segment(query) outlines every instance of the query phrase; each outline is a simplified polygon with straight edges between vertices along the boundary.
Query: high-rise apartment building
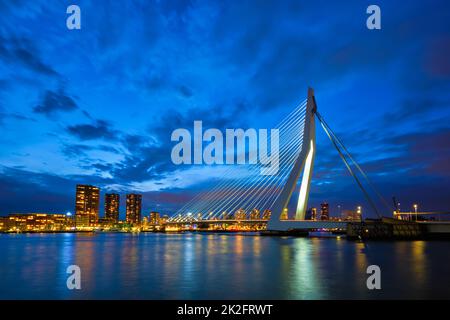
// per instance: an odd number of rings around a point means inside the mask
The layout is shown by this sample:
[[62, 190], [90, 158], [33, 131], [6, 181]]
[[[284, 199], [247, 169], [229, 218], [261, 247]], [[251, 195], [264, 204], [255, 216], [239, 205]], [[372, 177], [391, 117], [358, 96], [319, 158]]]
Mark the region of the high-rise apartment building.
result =
[[329, 220], [329, 204], [327, 203], [322, 203], [321, 206], [321, 213], [320, 220]]
[[92, 227], [97, 225], [99, 216], [99, 198], [100, 190], [98, 187], [90, 185], [76, 185], [76, 198], [75, 215], [76, 227]]
[[109, 194], [105, 194], [105, 217], [109, 223], [118, 223], [119, 219], [119, 212], [120, 198], [119, 194], [113, 193]]
[[126, 222], [129, 224], [138, 224], [140, 223], [142, 207], [142, 195], [138, 194], [127, 194], [126, 197]]
[[260, 216], [260, 212], [259, 210], [255, 208], [255, 209], [252, 210], [250, 214], [250, 220], [257, 220], [261, 218]]
[[310, 220], [314, 221], [317, 220], [317, 208], [313, 207], [313, 208], [308, 209], [305, 214], [305, 220]]
[[150, 211], [149, 222], [151, 224], [152, 224], [156, 225], [160, 223], [160, 214], [157, 212], [152, 211], [151, 213]]

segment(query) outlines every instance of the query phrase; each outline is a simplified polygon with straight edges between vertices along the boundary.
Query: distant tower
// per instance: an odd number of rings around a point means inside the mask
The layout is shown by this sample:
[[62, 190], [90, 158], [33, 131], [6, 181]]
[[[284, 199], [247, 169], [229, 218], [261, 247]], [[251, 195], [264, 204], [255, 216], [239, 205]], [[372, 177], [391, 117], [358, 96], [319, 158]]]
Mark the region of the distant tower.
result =
[[161, 220], [159, 212], [155, 212], [153, 211], [151, 212], [150, 213], [149, 220], [150, 224], [154, 224], [155, 225], [160, 224], [160, 218]]
[[329, 220], [329, 204], [327, 203], [322, 203], [321, 206], [321, 214], [320, 219], [323, 220]]
[[127, 194], [126, 197], [126, 222], [129, 224], [138, 224], [140, 223], [142, 207], [142, 195], [138, 194]]
[[305, 218], [305, 220], [309, 220], [314, 221], [317, 219], [317, 209], [313, 207], [306, 211]]
[[119, 194], [112, 193], [110, 194], [105, 194], [105, 217], [109, 222], [118, 223], [119, 219], [119, 210], [120, 198]]
[[260, 216], [260, 212], [259, 210], [255, 208], [255, 209], [252, 210], [250, 214], [250, 220], [257, 220], [261, 218]]
[[311, 220], [315, 221], [316, 219], [317, 221], [317, 208], [313, 207], [311, 210], [312, 214], [311, 215]]
[[235, 220], [246, 220], [246, 213], [244, 209], [240, 209], [235, 212]]
[[99, 196], [100, 190], [98, 187], [90, 185], [76, 185], [76, 200], [75, 215], [76, 227], [92, 227], [97, 225], [99, 216]]
[[288, 218], [288, 208], [284, 208], [280, 217], [281, 220], [287, 220]]

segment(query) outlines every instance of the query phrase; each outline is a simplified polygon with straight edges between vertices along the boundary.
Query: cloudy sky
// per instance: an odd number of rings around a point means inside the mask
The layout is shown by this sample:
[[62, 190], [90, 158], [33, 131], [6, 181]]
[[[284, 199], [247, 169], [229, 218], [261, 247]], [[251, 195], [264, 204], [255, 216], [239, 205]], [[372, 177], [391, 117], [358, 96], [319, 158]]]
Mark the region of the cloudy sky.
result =
[[[232, 1], [7, 1], [0, 1], [0, 213], [40, 211], [57, 212], [73, 211], [75, 185], [82, 182], [97, 185], [104, 191], [144, 193], [144, 212], [154, 209], [171, 213], [196, 194], [209, 187], [221, 172], [206, 166], [173, 166], [170, 157], [171, 147], [170, 134], [174, 128], [192, 128], [193, 120], [202, 120], [205, 126], [219, 128], [272, 128], [305, 98], [308, 86], [314, 87], [320, 112], [388, 200], [395, 194], [405, 210], [417, 201], [423, 210], [450, 210], [450, 24], [448, 20], [449, 4], [445, 1], [375, 1], [381, 7], [382, 29], [371, 31], [366, 28], [366, 8], [372, 1]], [[338, 205], [351, 209], [365, 200], [330, 143], [319, 127], [316, 160], [310, 203], [315, 206], [327, 200], [332, 209]], [[81, 7], [81, 30], [67, 30], [66, 25], [66, 7], [74, 3]]]

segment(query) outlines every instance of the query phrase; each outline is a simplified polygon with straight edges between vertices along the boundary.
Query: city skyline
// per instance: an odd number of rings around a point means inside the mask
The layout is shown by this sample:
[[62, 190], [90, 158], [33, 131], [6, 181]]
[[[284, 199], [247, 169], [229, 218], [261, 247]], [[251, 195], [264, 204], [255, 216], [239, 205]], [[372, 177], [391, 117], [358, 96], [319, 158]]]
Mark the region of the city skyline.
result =
[[[66, 313], [72, 299], [77, 305], [102, 301], [99, 312], [162, 314], [167, 318], [280, 317], [284, 314], [297, 314], [308, 308], [322, 315], [321, 303], [352, 309], [347, 301], [379, 300], [405, 310], [398, 302], [449, 299], [450, 199], [450, 1], [441, 0], [397, 2], [276, 0], [213, 1], [209, 0], [160, 0], [48, 1], [0, 0], [0, 288], [5, 310], [40, 312], [36, 307], [64, 301]], [[33, 304], [31, 308], [17, 309], [17, 300]], [[335, 318], [343, 309], [326, 308]], [[44, 312], [64, 316], [51, 307]]]
[[[99, 187], [90, 185], [77, 185], [75, 189], [75, 210], [64, 212], [11, 212], [7, 216], [16, 216], [36, 215], [60, 217], [66, 217], [73, 220], [75, 226], [99, 226], [101, 223], [114, 225], [120, 222], [125, 222], [128, 224], [140, 224], [144, 218], [155, 221], [159, 219], [162, 215], [169, 217], [167, 213], [154, 210], [146, 211], [142, 210], [142, 195], [134, 193], [125, 194], [125, 203], [120, 201], [122, 195], [115, 193], [103, 193]], [[348, 216], [360, 215], [362, 210], [361, 206], [349, 209], [342, 208], [341, 206], [336, 206], [336, 209], [330, 211], [328, 202], [320, 203], [320, 215], [317, 216], [317, 207], [308, 207], [306, 220], [327, 220], [330, 218], [345, 218]], [[270, 215], [271, 209], [266, 209], [262, 210], [255, 208], [248, 212], [242, 209], [237, 209], [233, 212], [228, 212], [217, 217], [223, 219], [235, 218], [241, 220], [249, 219], [253, 220], [262, 218], [267, 219], [266, 210]], [[289, 212], [289, 216], [283, 218], [285, 219], [294, 219], [295, 212]], [[104, 199], [103, 211], [101, 207], [99, 199]], [[127, 217], [131, 214], [136, 215], [139, 211], [138, 218], [134, 217]], [[83, 221], [83, 215], [88, 215], [87, 221]], [[123, 206], [123, 212], [120, 208], [120, 202]], [[127, 213], [130, 211], [136, 211], [136, 213]], [[138, 219], [135, 221], [128, 221], [132, 219]], [[136, 202], [138, 207], [135, 210]], [[360, 220], [360, 216], [355, 220]], [[94, 217], [90, 218], [91, 213]], [[90, 222], [92, 218], [94, 222]]]
[[[238, 127], [271, 128], [302, 100], [308, 84], [316, 89], [319, 109], [387, 199], [395, 195], [406, 211], [416, 202], [426, 210], [448, 210], [450, 203], [447, 188], [450, 182], [448, 158], [450, 154], [449, 142], [450, 98], [449, 31], [445, 15], [445, 1], [435, 1], [433, 6], [414, 1], [405, 9], [380, 0], [384, 13], [382, 30], [370, 34], [365, 27], [364, 5], [356, 3], [330, 4], [325, 8], [292, 2], [281, 7], [272, 2], [257, 8], [244, 3], [225, 6], [219, 3], [164, 3], [148, 6], [141, 3], [98, 5], [80, 0], [83, 16], [83, 28], [77, 32], [65, 29], [65, 5], [6, 3], [0, 7], [4, 20], [0, 30], [0, 126], [3, 132], [0, 157], [0, 215], [16, 212], [73, 212], [73, 189], [76, 184], [93, 184], [108, 193], [138, 193], [143, 195], [143, 211], [174, 212], [197, 193], [210, 187], [222, 172], [219, 168], [204, 166], [174, 166], [170, 160], [170, 132], [177, 127], [191, 127], [193, 120], [203, 120], [204, 125], [217, 128]], [[318, 131], [317, 144], [317, 160], [314, 169], [309, 206], [319, 208], [323, 201], [330, 203], [330, 214], [337, 205], [350, 209], [364, 202], [362, 195], [324, 135]], [[135, 19], [122, 21], [122, 12], [135, 15]], [[120, 212], [123, 220], [125, 204], [122, 200]], [[104, 208], [104, 198], [100, 197], [99, 207]], [[283, 24], [273, 17], [283, 17]]]

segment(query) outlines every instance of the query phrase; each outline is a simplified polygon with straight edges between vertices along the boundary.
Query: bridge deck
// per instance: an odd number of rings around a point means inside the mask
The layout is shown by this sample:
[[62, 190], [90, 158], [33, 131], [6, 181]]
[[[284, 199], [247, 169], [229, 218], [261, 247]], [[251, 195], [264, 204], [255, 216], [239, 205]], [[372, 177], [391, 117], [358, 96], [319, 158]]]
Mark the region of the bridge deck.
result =
[[[285, 225], [286, 229], [302, 229], [306, 230], [323, 229], [345, 229], [347, 225], [347, 221], [323, 221], [301, 220], [281, 220], [280, 222]], [[206, 224], [231, 224], [235, 223], [250, 224], [256, 224], [267, 223], [267, 220], [257, 219], [259, 220], [202, 220], [198, 221], [194, 220], [190, 221], [170, 221], [165, 224], [172, 225], [183, 225]]]
[[244, 220], [228, 219], [224, 219], [226, 220], [199, 220], [179, 221], [167, 221], [166, 224], [177, 225], [200, 224], [210, 224], [239, 223], [267, 223], [267, 220], [260, 219]]

